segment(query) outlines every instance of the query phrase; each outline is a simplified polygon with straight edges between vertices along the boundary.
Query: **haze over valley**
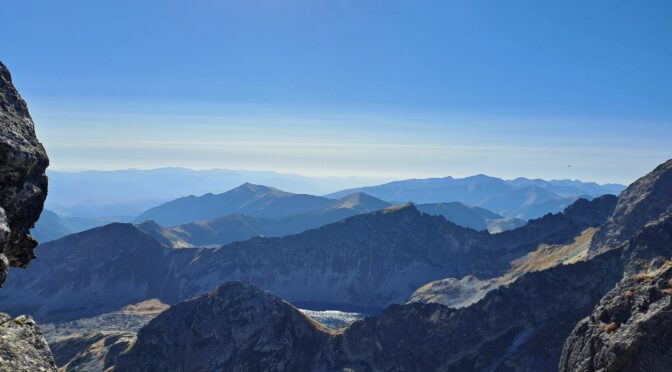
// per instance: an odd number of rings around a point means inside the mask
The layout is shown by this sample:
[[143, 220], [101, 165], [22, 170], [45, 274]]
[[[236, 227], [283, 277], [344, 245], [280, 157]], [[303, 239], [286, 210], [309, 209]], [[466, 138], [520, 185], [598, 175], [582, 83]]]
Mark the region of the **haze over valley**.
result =
[[672, 366], [672, 2], [662, 0], [569, 2], [433, 0], [322, 0], [228, 1], [136, 0], [94, 1], [3, 1], [0, 54], [0, 372], [669, 372]]

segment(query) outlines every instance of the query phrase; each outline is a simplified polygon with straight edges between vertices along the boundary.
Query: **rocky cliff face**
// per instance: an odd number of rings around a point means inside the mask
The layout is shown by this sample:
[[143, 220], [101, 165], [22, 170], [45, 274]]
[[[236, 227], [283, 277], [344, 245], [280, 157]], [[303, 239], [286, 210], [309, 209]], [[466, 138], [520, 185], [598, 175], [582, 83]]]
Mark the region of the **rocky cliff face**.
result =
[[660, 220], [650, 224], [623, 247], [626, 264], [625, 277], [610, 291], [601, 300], [589, 316], [578, 323], [565, 344], [560, 364], [560, 371], [669, 371], [672, 360], [672, 260], [672, 217], [666, 216]]
[[[35, 129], [26, 104], [13, 85], [10, 73], [0, 61], [0, 285], [4, 284], [9, 266], [26, 267], [34, 255], [33, 251], [37, 243], [28, 233], [40, 215], [47, 192], [47, 178], [44, 172], [49, 163], [46, 152], [35, 136]], [[46, 342], [39, 328], [30, 317], [20, 316], [15, 318], [0, 312], [0, 371], [55, 371], [55, 365]]]
[[0, 61], [0, 260], [0, 286], [4, 282], [7, 275], [8, 266], [26, 267], [34, 255], [33, 251], [37, 243], [29, 234], [29, 230], [39, 218], [47, 192], [47, 179], [45, 172], [48, 162], [45, 150], [36, 138], [35, 129], [26, 104], [13, 85], [9, 70]]
[[619, 196], [619, 200], [614, 212], [605, 225], [595, 237], [591, 251], [593, 255], [615, 247], [631, 238], [648, 222], [658, 220], [663, 213], [672, 214], [672, 160], [668, 160], [657, 167], [652, 171], [629, 186]]

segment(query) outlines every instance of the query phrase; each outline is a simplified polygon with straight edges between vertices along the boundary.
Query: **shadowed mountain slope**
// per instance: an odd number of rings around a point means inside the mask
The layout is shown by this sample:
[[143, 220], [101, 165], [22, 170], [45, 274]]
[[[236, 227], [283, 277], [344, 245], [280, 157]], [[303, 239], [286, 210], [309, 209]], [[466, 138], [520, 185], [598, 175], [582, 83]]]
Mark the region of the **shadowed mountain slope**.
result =
[[[335, 201], [326, 209], [310, 214], [298, 214], [280, 218], [261, 218], [240, 214], [224, 216], [208, 221], [198, 221], [169, 228], [164, 227], [153, 221], [145, 221], [137, 226], [167, 246], [176, 248], [214, 246], [245, 240], [255, 237], [280, 237], [295, 234], [336, 222], [349, 217], [390, 207], [390, 204], [361, 193], [356, 193]], [[482, 208], [467, 206], [459, 202], [447, 203], [419, 205], [417, 209], [427, 214], [444, 216], [448, 220], [458, 225], [480, 231], [487, 230], [499, 232], [523, 226], [527, 221], [505, 218]]]
[[[226, 280], [245, 280], [274, 291], [290, 301], [325, 302], [379, 307], [392, 303], [404, 303], [418, 287], [433, 280], [472, 274], [482, 277], [496, 277], [508, 270], [510, 261], [536, 249], [541, 243], [556, 244], [568, 242], [587, 227], [601, 224], [616, 203], [612, 196], [589, 201], [580, 201], [565, 214], [550, 215], [531, 221], [522, 228], [493, 235], [457, 226], [441, 217], [422, 214], [412, 204], [359, 215], [303, 233], [280, 238], [257, 238], [212, 249], [170, 249], [131, 224], [114, 224], [80, 233], [41, 245], [44, 254], [31, 271], [21, 273], [0, 295], [1, 308], [9, 310], [31, 309], [39, 319], [54, 320], [96, 315], [149, 298], [157, 298], [169, 304], [205, 293]], [[578, 217], [584, 208], [596, 214], [591, 222]]]
[[172, 251], [132, 225], [115, 223], [40, 245], [41, 255], [29, 271], [18, 272], [15, 280], [0, 292], [0, 300], [3, 310], [15, 312], [29, 311], [38, 319], [71, 319], [108, 312], [129, 304], [152, 298], [160, 298], [172, 304], [178, 300], [171, 288], [175, 285], [175, 271], [179, 266], [179, 252]]
[[135, 219], [136, 224], [149, 220], [153, 220], [162, 225], [169, 226], [188, 223], [199, 220], [208, 220], [227, 215], [236, 214], [245, 214], [256, 217], [279, 218], [297, 214], [303, 214], [320, 211], [331, 206], [334, 200], [321, 197], [303, 194], [294, 194], [282, 191], [274, 188], [246, 183], [230, 191], [220, 194], [207, 194], [198, 197], [192, 196], [178, 199], [162, 204], [143, 213]]

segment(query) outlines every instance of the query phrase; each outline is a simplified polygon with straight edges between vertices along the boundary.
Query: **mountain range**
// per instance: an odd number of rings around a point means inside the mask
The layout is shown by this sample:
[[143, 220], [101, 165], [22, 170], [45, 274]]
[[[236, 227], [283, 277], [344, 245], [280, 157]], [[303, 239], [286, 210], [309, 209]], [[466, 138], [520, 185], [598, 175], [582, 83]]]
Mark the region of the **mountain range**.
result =
[[75, 234], [40, 245], [40, 259], [27, 271], [17, 272], [13, 280], [0, 293], [3, 311], [30, 311], [38, 320], [61, 320], [94, 315], [154, 297], [168, 304], [205, 293], [225, 280], [247, 280], [281, 295], [291, 301], [307, 303], [339, 303], [363, 306], [383, 307], [391, 303], [404, 303], [417, 288], [426, 283], [449, 276], [476, 275], [480, 277], [494, 277], [506, 271], [511, 260], [535, 250], [541, 244], [558, 244], [567, 242], [586, 228], [603, 223], [615, 205], [615, 196], [604, 196], [590, 201], [581, 199], [561, 213], [530, 221], [524, 227], [496, 234], [473, 230], [456, 225], [442, 217], [424, 214], [411, 204], [353, 216], [332, 224], [281, 238], [257, 238], [229, 244], [220, 248], [172, 249], [132, 224], [117, 223]]
[[[99, 219], [109, 222], [127, 222], [148, 209], [183, 196], [216, 193], [233, 188], [245, 182], [268, 185], [276, 188], [317, 195], [358, 185], [371, 184], [371, 180], [359, 178], [318, 178], [270, 172], [226, 170], [193, 170], [182, 168], [162, 168], [147, 170], [131, 169], [127, 170], [66, 172], [49, 170], [50, 184], [50, 195], [44, 206], [63, 217], [90, 219]], [[390, 186], [408, 190], [391, 196], [365, 191], [372, 196], [394, 203], [411, 201], [417, 204], [457, 201], [470, 205], [481, 206], [508, 217], [533, 218], [544, 212], [527, 213], [511, 211], [507, 214], [484, 205], [476, 204], [465, 190], [450, 194], [447, 190], [456, 191], [447, 184], [470, 184], [466, 188], [482, 189], [484, 198], [503, 192], [507, 189], [534, 186], [533, 191], [540, 194], [538, 200], [559, 199], [586, 196], [594, 197], [604, 194], [618, 194], [625, 186], [614, 184], [601, 185], [573, 180], [546, 180], [520, 178], [509, 181], [480, 175], [457, 180], [451, 177], [420, 180], [405, 180], [374, 187], [379, 188]], [[555, 200], [554, 209], [546, 209], [545, 212], [558, 212], [568, 203]], [[345, 190], [326, 197], [338, 199], [356, 191]], [[493, 180], [505, 183], [504, 188], [498, 187]], [[542, 194], [540, 189], [546, 190], [554, 195]], [[445, 189], [437, 192], [436, 187]], [[409, 190], [416, 190], [415, 194]]]
[[134, 217], [144, 211], [161, 203], [192, 194], [199, 195], [231, 189], [246, 182], [271, 185], [275, 187], [306, 193], [320, 194], [330, 192], [352, 185], [366, 185], [371, 180], [352, 177], [311, 177], [266, 171], [229, 170], [225, 169], [197, 170], [174, 167], [147, 170], [133, 169], [104, 171], [96, 170], [70, 172], [62, 171], [48, 170], [50, 195], [44, 207], [66, 217], [101, 218], [117, 217]]
[[363, 192], [386, 201], [424, 203], [435, 203], [456, 201], [473, 206], [482, 207], [504, 216], [526, 219], [536, 218], [548, 213], [554, 213], [562, 210], [579, 197], [595, 197], [606, 194], [619, 194], [626, 186], [615, 184], [598, 185], [597, 183], [566, 180], [547, 180], [519, 178], [509, 181], [484, 175], [478, 175], [464, 178], [447, 177], [443, 178], [415, 179], [396, 181], [376, 186], [348, 189], [327, 195], [327, 197], [336, 198], [355, 192]]
[[[357, 216], [287, 238], [257, 238], [216, 249], [171, 249], [154, 242], [150, 255], [170, 258], [167, 263], [153, 265], [169, 268], [160, 282], [188, 299], [213, 287], [208, 293], [179, 303], [162, 312], [134, 335], [126, 332], [76, 337], [62, 345], [80, 345], [73, 360], [99, 364], [113, 370], [136, 371], [171, 369], [202, 370], [267, 369], [325, 371], [347, 370], [358, 371], [547, 371], [641, 370], [664, 371], [672, 360], [667, 354], [666, 331], [670, 313], [672, 266], [672, 200], [669, 193], [672, 182], [672, 160], [631, 185], [618, 199], [607, 195], [590, 201], [581, 198], [562, 214], [545, 216], [515, 230], [493, 235], [456, 226], [444, 219], [420, 213], [413, 205], [398, 206]], [[366, 317], [341, 330], [328, 329], [281, 299], [291, 299], [303, 288], [302, 295], [326, 293], [334, 298], [369, 304], [371, 298], [383, 303], [390, 288], [404, 288], [398, 277], [428, 271], [423, 261], [452, 273], [422, 286], [410, 296], [411, 302], [395, 300], [380, 315]], [[127, 249], [112, 253], [108, 243], [97, 247], [94, 242], [134, 235], [142, 244], [113, 243], [115, 247], [147, 246], [151, 237], [130, 224], [115, 224], [45, 244], [56, 257], [75, 247], [96, 256], [93, 260], [82, 259], [67, 267], [74, 272], [100, 272], [135, 283], [136, 288], [149, 288], [137, 274], [122, 270], [143, 257], [136, 255], [117, 263]], [[340, 293], [337, 288], [347, 275], [328, 281], [329, 273], [348, 273], [347, 260], [366, 263], [357, 283], [373, 285], [350, 287], [360, 294]], [[30, 294], [64, 269], [51, 260], [47, 262], [29, 282], [20, 292]], [[130, 288], [121, 281], [90, 283], [78, 288], [96, 300], [91, 288]], [[82, 305], [104, 310], [90, 301], [66, 305], [80, 313]], [[58, 283], [53, 289], [71, 287], [80, 280]], [[41, 313], [48, 318], [61, 317], [65, 312]], [[43, 298], [48, 303], [68, 292]], [[293, 285], [292, 272], [304, 280]], [[237, 277], [256, 284], [228, 281]], [[2, 303], [15, 302], [18, 296], [2, 299]], [[408, 281], [407, 289], [414, 288], [416, 281]], [[109, 349], [95, 342], [104, 339]], [[373, 259], [368, 259], [367, 252], [377, 253]], [[92, 261], [101, 265], [93, 270]]]
[[[176, 248], [215, 246], [260, 236], [279, 237], [298, 233], [323, 226], [356, 215], [391, 207], [394, 205], [361, 193], [354, 193], [337, 200], [324, 200], [323, 208], [318, 210], [312, 209], [301, 213], [279, 218], [254, 217], [246, 214], [232, 214], [210, 220], [201, 220], [168, 228], [150, 220], [136, 225], [141, 229], [168, 246]], [[505, 218], [482, 208], [470, 207], [458, 202], [427, 204], [416, 206], [419, 211], [433, 215], [439, 215], [458, 225], [480, 231], [486, 230], [495, 233], [519, 227], [527, 222], [519, 219]], [[236, 205], [243, 206], [235, 210], [235, 204], [228, 212], [246, 211], [250, 213], [263, 215], [278, 204], [276, 200], [293, 195], [271, 188], [247, 184], [219, 196], [230, 204], [231, 195], [239, 196], [241, 189], [254, 188], [254, 192], [236, 200]], [[175, 205], [167, 205], [165, 210], [155, 209], [148, 217], [153, 217], [165, 222], [164, 212], [170, 213], [171, 209], [182, 210]], [[211, 209], [204, 211], [198, 209], [200, 198], [195, 202], [183, 207], [194, 211], [190, 218], [196, 218], [199, 212], [211, 214]], [[284, 199], [282, 208], [295, 211], [299, 208], [285, 208], [288, 204]], [[302, 198], [296, 198], [291, 201], [301, 203]], [[183, 199], [178, 203], [191, 201]]]
[[[543, 244], [512, 267], [510, 272], [527, 267], [509, 282], [493, 289], [467, 306], [456, 308], [437, 303], [416, 302], [390, 305], [378, 316], [367, 317], [337, 332], [316, 323], [276, 296], [249, 283], [227, 282], [205, 295], [173, 306], [143, 327], [126, 352], [115, 355], [114, 364], [122, 370], [139, 371], [172, 368], [191, 370], [229, 370], [254, 368], [320, 371], [350, 370], [355, 371], [572, 371], [668, 371], [672, 357], [668, 335], [672, 319], [672, 218], [671, 211], [672, 164], [670, 160], [625, 190], [607, 222], [597, 229], [583, 231], [580, 235], [589, 237], [553, 247]], [[454, 288], [447, 288], [446, 296], [453, 296]]]
[[[258, 236], [286, 236], [322, 226], [358, 214], [383, 209], [393, 205], [362, 193], [354, 193], [338, 200], [324, 200], [323, 208], [306, 213], [302, 213], [300, 206], [304, 199], [300, 197], [285, 199], [280, 204], [277, 199], [293, 195], [270, 187], [249, 184], [245, 184], [221, 195], [221, 199], [237, 199], [238, 207], [234, 206], [219, 212], [214, 208], [200, 208], [210, 196], [187, 198], [180, 201], [185, 209], [192, 210], [191, 218], [196, 218], [196, 221], [168, 228], [149, 219], [137, 225], [167, 245], [178, 248], [221, 245]], [[462, 226], [481, 231], [486, 230], [495, 233], [519, 227], [525, 224], [524, 220], [504, 217], [479, 207], [470, 207], [458, 202], [417, 205], [418, 209], [424, 213], [443, 216], [450, 221]], [[43, 243], [108, 223], [105, 218], [86, 218], [64, 217], [45, 209], [31, 233], [39, 242]], [[265, 213], [269, 207], [291, 215], [285, 217], [277, 218], [253, 217], [242, 212]], [[230, 214], [210, 220], [200, 219], [201, 216], [217, 214], [231, 212], [241, 214]], [[166, 221], [160, 209], [155, 216], [161, 221]]]

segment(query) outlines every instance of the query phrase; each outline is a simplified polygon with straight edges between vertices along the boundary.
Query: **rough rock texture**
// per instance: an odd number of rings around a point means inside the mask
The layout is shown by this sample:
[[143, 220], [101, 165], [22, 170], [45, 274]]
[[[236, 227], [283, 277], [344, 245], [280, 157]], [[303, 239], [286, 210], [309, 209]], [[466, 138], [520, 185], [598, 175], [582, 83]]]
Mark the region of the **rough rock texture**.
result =
[[461, 279], [447, 278], [425, 284], [414, 292], [409, 301], [410, 302], [437, 303], [456, 308], [467, 306], [482, 299], [488, 292], [504, 285], [509, 284], [528, 272], [545, 270], [561, 264], [572, 264], [586, 259], [591, 241], [597, 229], [592, 227], [585, 230], [569, 244], [553, 245], [543, 244], [536, 250], [523, 257], [511, 262], [511, 269], [505, 274], [497, 278], [481, 280], [471, 275], [465, 277]]
[[658, 220], [663, 213], [672, 213], [672, 159], [661, 164], [652, 171], [632, 184], [619, 195], [618, 203], [613, 214], [605, 225], [596, 236], [591, 247], [591, 255], [598, 254], [608, 249], [616, 247], [621, 243], [626, 241], [634, 235], [648, 222]]
[[[63, 340], [74, 336], [81, 337], [99, 333], [113, 334], [114, 333], [136, 333], [159, 314], [170, 307], [157, 300], [148, 300], [137, 304], [127, 306], [117, 311], [90, 318], [82, 318], [69, 322], [47, 323], [42, 323], [41, 328], [45, 338], [50, 345]], [[57, 362], [59, 358], [56, 354]]]
[[669, 371], [672, 364], [672, 260], [672, 217], [666, 216], [659, 221], [650, 224], [624, 247], [623, 257], [626, 261], [626, 275], [597, 305], [590, 316], [580, 321], [566, 342], [560, 363], [560, 370], [564, 372], [577, 371], [637, 371], [658, 372]]
[[115, 365], [120, 354], [125, 351], [132, 345], [135, 340], [135, 333], [129, 332], [99, 332], [90, 334], [73, 336], [54, 342], [50, 344], [56, 362], [61, 372], [71, 371], [101, 372], [106, 370]]
[[[34, 255], [33, 251], [38, 243], [30, 236], [29, 231], [40, 216], [47, 193], [47, 178], [44, 172], [49, 163], [46, 152], [35, 136], [35, 129], [26, 104], [13, 85], [11, 76], [5, 65], [0, 62], [0, 287], [5, 281], [9, 266], [26, 267]], [[22, 316], [15, 318], [0, 312], [0, 371], [49, 371], [55, 369], [55, 364], [40, 330], [30, 317]]]
[[170, 366], [176, 370], [287, 371], [447, 371], [501, 371], [514, 370], [543, 371], [555, 369], [565, 339], [574, 324], [588, 312], [617, 279], [619, 258], [618, 252], [609, 252], [591, 261], [559, 266], [540, 272], [526, 274], [511, 285], [494, 290], [474, 305], [461, 309], [453, 309], [443, 305], [418, 303], [403, 305], [391, 305], [379, 316], [357, 321], [343, 332], [329, 332], [280, 299], [251, 285], [232, 282], [224, 284], [210, 295], [178, 304], [160, 315], [140, 331], [136, 342], [127, 354], [120, 356], [116, 370], [145, 371], [164, 370]]
[[6, 314], [0, 312], [0, 371], [19, 372], [55, 371], [56, 367], [48, 346], [39, 328], [31, 318], [26, 316], [21, 316], [13, 318]]
[[490, 292], [481, 300], [466, 308], [454, 309], [442, 305], [417, 303], [390, 306], [378, 317], [368, 318], [349, 327], [336, 341], [344, 355], [343, 366], [356, 365], [363, 371], [382, 371], [386, 370], [409, 371], [548, 371], [556, 369], [562, 346], [573, 325], [590, 309], [618, 278], [618, 254], [608, 253], [594, 260], [570, 265], [560, 265], [544, 271], [526, 274], [508, 286], [504, 286]]
[[33, 251], [37, 243], [29, 234], [29, 230], [39, 218], [47, 192], [47, 179], [45, 172], [49, 162], [45, 151], [35, 135], [35, 129], [26, 104], [13, 85], [10, 73], [0, 61], [0, 286], [6, 280], [8, 265], [25, 268], [34, 256]]
[[499, 279], [480, 280], [472, 275], [468, 275], [461, 279], [451, 278], [442, 279], [425, 284], [414, 292], [410, 297], [409, 302], [435, 303], [443, 304], [449, 307], [458, 308], [468, 306], [481, 299], [490, 291], [498, 287], [502, 284]]
[[205, 296], [180, 303], [161, 314], [140, 331], [131, 350], [119, 358], [115, 371], [309, 371], [316, 368], [315, 364], [330, 334], [326, 329], [279, 298], [250, 284], [238, 282], [229, 282], [215, 289]]

